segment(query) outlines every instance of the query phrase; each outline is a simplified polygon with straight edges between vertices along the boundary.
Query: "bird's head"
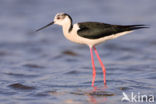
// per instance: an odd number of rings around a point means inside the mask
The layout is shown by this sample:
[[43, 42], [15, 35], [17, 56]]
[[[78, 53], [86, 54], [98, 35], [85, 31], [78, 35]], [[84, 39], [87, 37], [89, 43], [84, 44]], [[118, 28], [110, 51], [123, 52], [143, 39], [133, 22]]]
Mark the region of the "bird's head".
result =
[[63, 25], [67, 23], [71, 23], [72, 21], [71, 17], [69, 15], [65, 13], [57, 13], [55, 17], [54, 18], [54, 24], [57, 24], [62, 26]]
[[47, 25], [35, 31], [39, 31], [51, 25], [55, 24], [63, 26], [67, 24], [71, 24], [72, 26], [72, 19], [68, 14], [64, 13], [57, 13], [56, 16], [55, 16], [53, 21]]

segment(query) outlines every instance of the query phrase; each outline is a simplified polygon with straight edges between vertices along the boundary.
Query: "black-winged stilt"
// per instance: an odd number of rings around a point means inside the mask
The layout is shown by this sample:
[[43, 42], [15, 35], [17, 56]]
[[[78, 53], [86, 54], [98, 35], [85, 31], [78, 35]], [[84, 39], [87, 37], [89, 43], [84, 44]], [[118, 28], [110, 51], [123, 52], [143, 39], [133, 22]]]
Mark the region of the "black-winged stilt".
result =
[[93, 70], [92, 86], [94, 86], [95, 79], [96, 73], [96, 71], [94, 63], [93, 53], [92, 49], [94, 50], [97, 57], [99, 61], [102, 68], [103, 74], [104, 84], [106, 84], [106, 70], [102, 61], [95, 47], [95, 45], [99, 44], [100, 43], [104, 42], [107, 40], [113, 39], [118, 37], [121, 36], [122, 36], [131, 32], [134, 30], [144, 28], [146, 28], [145, 25], [114, 25], [102, 23], [96, 22], [85, 22], [74, 24], [73, 25], [72, 19], [68, 14], [64, 13], [57, 13], [55, 17], [53, 22], [52, 22], [45, 26], [37, 30], [36, 31], [36, 32], [41, 30], [53, 24], [61, 25], [63, 28], [63, 32], [65, 37], [69, 40], [76, 43], [88, 45], [90, 49], [91, 58]]

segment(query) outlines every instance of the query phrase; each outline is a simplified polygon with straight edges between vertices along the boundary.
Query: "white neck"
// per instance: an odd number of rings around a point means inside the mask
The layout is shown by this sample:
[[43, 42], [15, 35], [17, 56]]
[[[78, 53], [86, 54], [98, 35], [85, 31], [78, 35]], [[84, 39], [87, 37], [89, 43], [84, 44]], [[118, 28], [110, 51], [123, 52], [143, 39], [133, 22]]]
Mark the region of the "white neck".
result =
[[67, 17], [64, 21], [63, 26], [62, 24], [63, 30], [64, 33], [69, 33], [71, 31], [72, 27], [72, 21], [68, 18]]

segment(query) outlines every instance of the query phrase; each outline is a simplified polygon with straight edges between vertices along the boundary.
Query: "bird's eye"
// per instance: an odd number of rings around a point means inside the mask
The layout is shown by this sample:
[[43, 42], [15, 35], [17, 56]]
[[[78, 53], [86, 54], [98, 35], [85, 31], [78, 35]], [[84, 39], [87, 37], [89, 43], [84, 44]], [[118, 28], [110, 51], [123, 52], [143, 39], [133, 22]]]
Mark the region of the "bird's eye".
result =
[[57, 19], [60, 19], [60, 17], [57, 17]]

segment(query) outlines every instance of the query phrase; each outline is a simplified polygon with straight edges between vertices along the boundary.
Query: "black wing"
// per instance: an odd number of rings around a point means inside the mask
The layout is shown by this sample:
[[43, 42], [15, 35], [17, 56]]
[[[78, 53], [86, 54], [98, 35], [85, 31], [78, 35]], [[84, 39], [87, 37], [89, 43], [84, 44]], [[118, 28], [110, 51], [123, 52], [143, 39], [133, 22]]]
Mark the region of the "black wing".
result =
[[78, 24], [80, 28], [77, 33], [78, 33], [79, 36], [84, 37], [90, 39], [96, 39], [111, 35], [122, 32], [129, 31], [137, 29], [146, 28], [145, 25], [124, 25], [126, 26], [118, 25], [112, 25], [103, 23], [93, 22], [85, 22], [81, 23], [78, 23]]

